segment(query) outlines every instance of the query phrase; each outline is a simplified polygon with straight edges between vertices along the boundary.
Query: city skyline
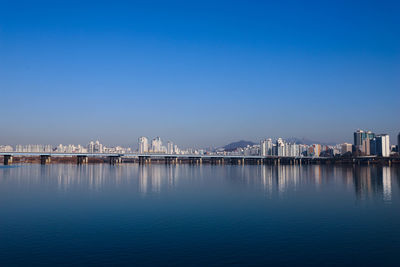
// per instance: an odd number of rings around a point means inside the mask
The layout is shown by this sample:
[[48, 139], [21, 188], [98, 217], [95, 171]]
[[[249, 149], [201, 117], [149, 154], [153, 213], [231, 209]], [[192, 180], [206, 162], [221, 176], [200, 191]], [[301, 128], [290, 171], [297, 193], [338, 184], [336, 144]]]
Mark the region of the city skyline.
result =
[[[256, 140], [252, 140], [244, 138], [236, 138], [238, 139], [229, 138], [223, 143], [217, 145], [211, 144], [200, 145], [195, 143], [184, 145], [178, 140], [171, 138], [166, 138], [162, 136], [158, 135], [148, 135], [150, 136], [139, 135], [135, 140], [134, 136], [129, 143], [125, 143], [115, 142], [115, 140], [111, 142], [105, 142], [103, 138], [90, 138], [85, 141], [69, 142], [64, 142], [60, 141], [52, 143], [53, 142], [31, 142], [28, 140], [25, 142], [19, 142], [15, 143], [7, 142], [7, 140], [0, 140], [0, 145], [9, 145], [13, 146], [20, 145], [43, 144], [51, 145], [56, 146], [60, 144], [87, 144], [93, 141], [100, 141], [105, 144], [109, 146], [121, 146], [130, 147], [135, 149], [139, 149], [138, 140], [146, 136], [149, 147], [150, 145], [151, 138], [160, 138], [165, 141], [169, 142], [173, 140], [173, 145], [178, 145], [183, 148], [195, 148], [197, 149], [214, 148], [222, 147], [231, 143], [242, 141], [247, 141], [255, 143], [259, 143], [263, 139], [269, 138], [273, 140], [283, 139], [284, 140], [290, 140], [295, 143], [304, 143], [305, 140], [307, 144], [308, 143], [316, 143], [324, 145], [336, 145], [346, 143], [354, 143], [354, 135], [348, 133], [348, 138], [341, 140], [337, 142], [329, 142], [331, 141], [324, 142], [320, 140], [315, 140], [307, 137], [283, 136], [275, 136], [265, 135]], [[396, 141], [399, 137], [400, 131], [392, 135], [385, 132], [381, 132], [375, 131], [373, 132], [379, 135], [384, 134], [388, 134], [393, 145], [397, 145]], [[355, 133], [356, 129], [352, 129], [353, 133]], [[358, 127], [356, 131], [360, 130]]]
[[326, 157], [331, 158], [339, 156], [347, 157], [374, 156], [383, 157], [398, 156], [400, 147], [400, 132], [391, 144], [389, 134], [375, 133], [370, 130], [365, 130], [359, 129], [353, 132], [353, 144], [345, 142], [338, 144], [325, 144], [317, 142], [301, 142], [303, 140], [278, 138], [273, 139], [269, 137], [261, 139], [259, 143], [250, 142], [242, 140], [238, 142], [231, 143], [225, 146], [203, 148], [189, 147], [183, 148], [178, 146], [174, 141], [168, 140], [163, 140], [158, 136], [151, 139], [145, 136], [138, 137], [137, 146], [130, 146], [126, 147], [105, 145], [98, 140], [89, 142], [86, 146], [79, 144], [70, 144], [66, 145], [60, 144], [54, 147], [53, 145], [35, 144], [23, 145], [19, 144], [14, 146], [0, 144], [0, 152], [4, 153], [11, 152], [35, 153], [98, 154], [129, 154], [144, 155], [148, 154], [159, 155], [228, 155], [258, 156], [265, 157], [271, 156], [286, 157]]
[[0, 84], [3, 114], [0, 141], [10, 143], [77, 143], [96, 138], [110, 144], [130, 144], [141, 135], [150, 136], [157, 135], [180, 141], [180, 146], [218, 146], [241, 139], [257, 141], [267, 135], [277, 137], [304, 137], [321, 142], [333, 142], [352, 141], [348, 133], [356, 128], [367, 129], [390, 134], [393, 140], [399, 130], [400, 94], [399, 86], [400, 38], [397, 1], [389, 1], [384, 5], [377, 1], [362, 2], [312, 1], [306, 2], [290, 1], [286, 3], [213, 1], [189, 2], [116, 2], [111, 6], [103, 2], [93, 4], [71, 1], [40, 1], [19, 3], [6, 0], [0, 11]]

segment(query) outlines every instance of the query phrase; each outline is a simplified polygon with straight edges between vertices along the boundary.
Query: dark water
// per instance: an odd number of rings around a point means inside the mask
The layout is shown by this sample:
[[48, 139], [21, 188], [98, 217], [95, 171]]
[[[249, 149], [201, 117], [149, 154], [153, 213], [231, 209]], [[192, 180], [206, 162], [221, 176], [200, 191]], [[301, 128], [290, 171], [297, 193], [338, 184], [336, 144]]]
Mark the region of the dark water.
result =
[[72, 165], [24, 165], [16, 167], [0, 167], [0, 265], [69, 265], [73, 264], [96, 265], [223, 265], [227, 264], [248, 265], [325, 265], [381, 266], [385, 265], [400, 266], [400, 168], [389, 167], [289, 166], [193, 166], [187, 165], [171, 166], [163, 165], [141, 166], [132, 164], [119, 166], [99, 165], [78, 166]]

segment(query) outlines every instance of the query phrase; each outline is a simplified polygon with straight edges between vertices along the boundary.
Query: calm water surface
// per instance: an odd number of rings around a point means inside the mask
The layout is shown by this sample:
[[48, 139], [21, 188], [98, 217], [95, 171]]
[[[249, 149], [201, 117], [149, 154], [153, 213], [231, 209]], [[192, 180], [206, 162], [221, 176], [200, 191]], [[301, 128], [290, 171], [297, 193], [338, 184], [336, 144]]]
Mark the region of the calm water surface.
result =
[[135, 164], [118, 166], [100, 165], [83, 166], [54, 164], [46, 166], [36, 165], [22, 165], [14, 167], [0, 166], [0, 265], [69, 265], [74, 264], [97, 265], [223, 265], [227, 264], [248, 265], [347, 265], [360, 266], [373, 265], [380, 266], [385, 265], [400, 266], [400, 169], [395, 167], [287, 166], [198, 166], [182, 165], [174, 166], [162, 165], [140, 166]]

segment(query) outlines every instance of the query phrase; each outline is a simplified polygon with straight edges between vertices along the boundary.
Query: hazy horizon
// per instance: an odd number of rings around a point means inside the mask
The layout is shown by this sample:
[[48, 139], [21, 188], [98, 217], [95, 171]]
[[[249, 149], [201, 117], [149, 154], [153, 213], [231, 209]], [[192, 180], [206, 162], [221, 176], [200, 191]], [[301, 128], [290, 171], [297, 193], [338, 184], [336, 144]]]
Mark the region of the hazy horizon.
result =
[[240, 140], [259, 141], [265, 137], [302, 138], [323, 142], [353, 142], [353, 131], [361, 129], [390, 134], [391, 143], [395, 144], [400, 125], [400, 3], [396, 1], [294, 1], [265, 3], [244, 1], [170, 1], [120, 2], [42, 1], [2, 1], [0, 13], [0, 96], [2, 110], [0, 144], [85, 144], [89, 141], [99, 139], [103, 144], [136, 146], [138, 136], [160, 136], [183, 147], [199, 147], [220, 146]]

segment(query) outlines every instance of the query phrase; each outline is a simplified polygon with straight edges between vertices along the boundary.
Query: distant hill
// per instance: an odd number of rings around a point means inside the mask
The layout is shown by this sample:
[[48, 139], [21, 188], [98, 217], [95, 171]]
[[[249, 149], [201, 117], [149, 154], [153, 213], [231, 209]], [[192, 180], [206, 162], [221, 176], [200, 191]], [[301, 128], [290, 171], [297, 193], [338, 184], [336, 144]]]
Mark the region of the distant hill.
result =
[[251, 146], [257, 144], [251, 141], [239, 140], [241, 141], [234, 142], [224, 146], [223, 149], [226, 151], [233, 151], [237, 149], [238, 148], [243, 148], [248, 146], [249, 145]]

